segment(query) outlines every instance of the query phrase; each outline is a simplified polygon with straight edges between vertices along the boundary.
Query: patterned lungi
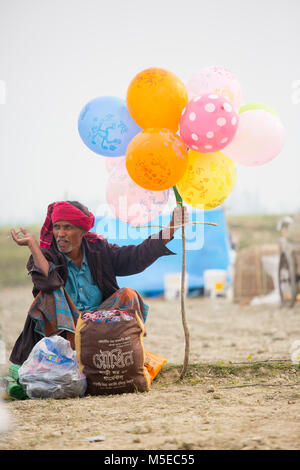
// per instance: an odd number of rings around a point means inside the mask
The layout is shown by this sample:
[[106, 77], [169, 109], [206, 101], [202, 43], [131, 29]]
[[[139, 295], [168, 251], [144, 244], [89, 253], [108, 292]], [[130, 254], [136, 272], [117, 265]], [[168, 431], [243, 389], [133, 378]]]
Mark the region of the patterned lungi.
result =
[[[59, 289], [55, 290], [50, 294], [40, 292], [33, 302], [29, 310], [28, 314], [35, 322], [35, 331], [42, 336], [50, 336], [54, 334], [61, 334], [63, 331], [65, 336], [74, 348], [74, 335], [78, 316], [84, 312], [79, 312], [65, 289], [62, 287]], [[107, 310], [111, 310], [136, 311], [144, 323], [147, 317], [149, 306], [144, 303], [142, 298], [138, 292], [130, 288], [121, 288], [99, 305], [96, 311]]]

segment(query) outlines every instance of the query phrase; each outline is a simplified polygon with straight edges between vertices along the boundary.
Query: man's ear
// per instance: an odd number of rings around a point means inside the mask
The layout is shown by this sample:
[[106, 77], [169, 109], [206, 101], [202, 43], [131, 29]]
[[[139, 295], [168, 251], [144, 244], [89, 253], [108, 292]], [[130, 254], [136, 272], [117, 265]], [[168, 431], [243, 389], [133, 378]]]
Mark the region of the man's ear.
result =
[[82, 238], [89, 233], [87, 232], [89, 231], [84, 230], [83, 229], [81, 234]]

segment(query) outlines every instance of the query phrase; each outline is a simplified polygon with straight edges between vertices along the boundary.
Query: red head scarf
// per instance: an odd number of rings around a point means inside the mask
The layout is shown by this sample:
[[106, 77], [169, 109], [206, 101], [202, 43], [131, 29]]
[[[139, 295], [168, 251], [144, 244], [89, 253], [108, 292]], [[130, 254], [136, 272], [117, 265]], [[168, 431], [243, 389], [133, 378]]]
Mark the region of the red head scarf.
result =
[[[59, 221], [68, 221], [74, 225], [88, 231], [94, 226], [95, 218], [93, 214], [89, 211], [89, 216], [85, 215], [82, 211], [65, 201], [52, 203], [48, 206], [47, 215], [44, 223], [40, 233], [40, 246], [49, 249], [51, 245], [53, 237], [53, 224]], [[85, 237], [87, 241], [96, 242], [97, 239], [103, 239], [102, 236], [92, 232], [89, 232]]]

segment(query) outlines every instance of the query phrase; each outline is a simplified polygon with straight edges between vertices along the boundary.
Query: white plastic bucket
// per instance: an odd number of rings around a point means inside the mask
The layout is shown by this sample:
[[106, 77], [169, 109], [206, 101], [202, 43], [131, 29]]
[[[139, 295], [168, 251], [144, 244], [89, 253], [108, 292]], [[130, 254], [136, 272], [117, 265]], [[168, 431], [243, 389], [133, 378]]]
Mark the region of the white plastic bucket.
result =
[[[181, 295], [181, 273], [168, 273], [164, 275], [164, 297], [166, 300], [170, 300], [179, 299]], [[188, 275], [186, 272], [185, 281], [185, 296], [187, 292], [188, 280]]]
[[226, 293], [226, 286], [227, 270], [220, 270], [212, 269], [210, 270], [205, 270], [203, 274], [204, 280], [204, 295], [213, 298], [220, 296], [223, 297]]

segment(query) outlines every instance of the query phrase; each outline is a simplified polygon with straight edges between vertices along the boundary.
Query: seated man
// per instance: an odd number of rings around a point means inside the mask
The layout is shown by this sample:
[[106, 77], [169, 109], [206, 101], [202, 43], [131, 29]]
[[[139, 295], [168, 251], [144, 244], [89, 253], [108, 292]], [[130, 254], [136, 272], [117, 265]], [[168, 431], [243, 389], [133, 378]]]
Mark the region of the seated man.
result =
[[[161, 256], [175, 254], [165, 246], [172, 238], [179, 225], [188, 221], [187, 211], [179, 207], [175, 208], [169, 226], [148, 238], [138, 245], [119, 246], [115, 244], [110, 244], [102, 236], [88, 231], [94, 226], [94, 216], [86, 207], [76, 201], [51, 203], [48, 207], [48, 213], [42, 229], [39, 244], [31, 233], [22, 228], [18, 232], [11, 230], [12, 237], [18, 245], [28, 246], [32, 253], [27, 264], [27, 268], [32, 277], [34, 301], [29, 310], [23, 330], [16, 342], [10, 356], [10, 362], [20, 365], [27, 359], [33, 347], [42, 337], [54, 334], [60, 334], [70, 341], [74, 348], [74, 333], [79, 312], [103, 309], [135, 309], [142, 319], [146, 320], [148, 307], [136, 291], [128, 288], [119, 289], [115, 276], [132, 275], [143, 271]], [[24, 237], [17, 236], [20, 231]]]

